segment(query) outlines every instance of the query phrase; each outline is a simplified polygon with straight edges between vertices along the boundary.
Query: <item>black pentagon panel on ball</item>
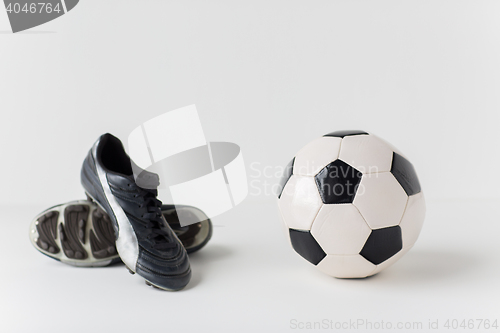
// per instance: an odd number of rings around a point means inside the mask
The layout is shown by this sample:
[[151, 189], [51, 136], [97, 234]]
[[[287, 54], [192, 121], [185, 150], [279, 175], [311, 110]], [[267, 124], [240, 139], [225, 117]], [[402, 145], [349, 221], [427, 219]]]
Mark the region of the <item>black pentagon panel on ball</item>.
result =
[[360, 255], [372, 263], [377, 265], [383, 262], [399, 252], [402, 248], [402, 238], [400, 225], [373, 230], [372, 231], [360, 253]]
[[368, 135], [369, 133], [359, 130], [342, 130], [338, 131], [332, 132], [323, 136], [326, 137], [338, 137], [342, 138], [346, 136], [363, 135]]
[[283, 174], [280, 180], [278, 188], [278, 198], [280, 198], [284, 188], [286, 184], [290, 178], [293, 172], [293, 168], [295, 157], [287, 164], [283, 171]]
[[294, 229], [289, 229], [290, 238], [292, 246], [297, 253], [310, 262], [316, 266], [326, 255], [326, 254], [317, 242], [309, 231], [298, 230]]
[[326, 204], [337, 204], [352, 203], [362, 177], [362, 173], [353, 167], [341, 160], [337, 159], [323, 168], [315, 177], [316, 184], [322, 200]]
[[394, 152], [392, 161], [391, 172], [403, 188], [408, 196], [410, 196], [421, 192], [421, 187], [415, 170], [412, 164], [406, 159], [402, 156]]

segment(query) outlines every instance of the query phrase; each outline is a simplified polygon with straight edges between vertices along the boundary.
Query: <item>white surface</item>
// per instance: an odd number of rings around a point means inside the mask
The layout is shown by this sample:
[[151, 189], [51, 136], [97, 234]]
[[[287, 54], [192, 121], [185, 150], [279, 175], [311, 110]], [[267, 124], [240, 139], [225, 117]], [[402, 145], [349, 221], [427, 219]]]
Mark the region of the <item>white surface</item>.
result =
[[[296, 1], [155, 1], [83, 0], [65, 16], [27, 32], [12, 36], [5, 11], [0, 10], [0, 109], [2, 120], [0, 139], [2, 186], [0, 193], [2, 230], [0, 241], [5, 273], [0, 276], [0, 311], [2, 330], [9, 332], [81, 332], [98, 331], [141, 332], [188, 331], [267, 332], [290, 331], [290, 320], [304, 321], [361, 319], [394, 322], [439, 320], [442, 329], [446, 319], [491, 319], [500, 313], [499, 217], [500, 178], [495, 176], [499, 162], [500, 84], [500, 1]], [[84, 197], [78, 178], [81, 164], [92, 143], [106, 131], [124, 140], [135, 127], [163, 112], [196, 103], [207, 140], [235, 142], [241, 146], [250, 178], [250, 196], [239, 206], [215, 219], [214, 238], [204, 251], [192, 256], [193, 281], [183, 293], [163, 293], [145, 286], [139, 277], [129, 275], [125, 268], [81, 269], [62, 265], [34, 251], [27, 236], [29, 221], [48, 206]], [[338, 280], [324, 275], [292, 251], [284, 239], [271, 190], [278, 167], [283, 167], [301, 147], [315, 138], [331, 131], [351, 128], [373, 132], [400, 148], [415, 166], [426, 195], [428, 211], [422, 234], [413, 249], [392, 267], [367, 280]]]
[[245, 166], [245, 164], [241, 150], [240, 151], [237, 156], [230, 162], [224, 166], [224, 170], [231, 193], [234, 205], [238, 205], [247, 197], [248, 193], [248, 185], [247, 172]]
[[172, 197], [174, 203], [194, 206], [204, 211], [209, 217], [216, 216], [231, 209], [233, 205], [231, 199], [227, 184], [226, 184], [222, 169], [219, 169], [206, 175], [188, 181], [180, 184], [173, 185], [169, 187]]
[[148, 149], [148, 145], [145, 138], [142, 125], [136, 128], [130, 132], [127, 142], [128, 144], [127, 148], [127, 152], [130, 157], [139, 168], [145, 169], [152, 164], [151, 157]]
[[446, 319], [498, 318], [500, 303], [498, 296], [500, 271], [498, 235], [500, 231], [499, 223], [492, 223], [500, 213], [498, 202], [462, 200], [429, 202], [428, 216], [419, 241], [401, 260], [378, 275], [364, 280], [339, 280], [323, 274], [293, 251], [281, 233], [276, 205], [255, 203], [247, 200], [235, 209], [216, 218], [213, 239], [203, 250], [191, 256], [193, 275], [191, 283], [181, 292], [162, 292], [146, 286], [140, 277], [130, 275], [124, 266], [90, 269], [67, 266], [45, 257], [32, 248], [28, 236], [29, 221], [45, 206], [2, 207], [3, 230], [0, 236], [5, 272], [2, 276], [0, 306], [2, 325], [6, 332], [68, 332], [68, 326], [74, 333], [94, 331], [146, 332], [153, 330], [167, 331], [210, 332], [289, 332], [291, 320], [314, 321], [325, 319], [344, 321], [360, 319], [397, 322], [438, 320], [442, 326]]
[[305, 176], [314, 176], [320, 172], [324, 167], [338, 158], [342, 139], [334, 137], [320, 137], [308, 143], [295, 155], [295, 159], [293, 167], [293, 174]]
[[167, 112], [145, 122], [144, 125], [145, 134], [149, 142], [153, 159], [156, 162], [179, 153], [198, 147], [203, 146], [207, 144], [201, 122], [195, 105], [191, 105]]
[[[49, 205], [81, 197], [78, 172], [85, 154], [100, 134], [110, 132], [126, 142], [128, 134], [140, 124], [167, 111], [196, 103], [207, 141], [225, 141], [239, 143], [252, 176], [258, 174], [249, 167], [257, 161], [262, 166], [284, 166], [305, 144], [326, 133], [342, 129], [360, 129], [375, 133], [400, 149], [415, 166], [428, 198], [500, 198], [500, 177], [494, 177], [486, 181], [473, 181], [465, 176], [464, 163], [477, 172], [490, 169], [500, 161], [497, 151], [499, 144], [500, 42], [500, 2], [492, 0], [476, 1], [451, 0], [367, 1], [345, 1], [259, 0], [240, 2], [225, 0], [156, 1], [146, 4], [140, 1], [82, 0], [74, 9], [60, 18], [21, 34], [11, 34], [6, 12], [0, 9], [0, 110], [3, 119], [0, 135], [0, 154], [5, 162], [0, 167], [6, 191], [0, 192], [0, 201], [6, 204], [41, 203]], [[35, 160], [39, 177], [30, 177]]]

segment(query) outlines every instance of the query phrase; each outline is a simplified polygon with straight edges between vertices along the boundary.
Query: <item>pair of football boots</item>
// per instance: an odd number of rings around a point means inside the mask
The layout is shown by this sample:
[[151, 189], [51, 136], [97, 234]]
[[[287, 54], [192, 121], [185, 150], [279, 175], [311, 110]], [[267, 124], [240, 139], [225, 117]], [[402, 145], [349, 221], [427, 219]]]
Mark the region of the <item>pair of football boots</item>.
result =
[[[191, 274], [188, 254], [201, 249], [209, 240], [212, 234], [212, 225], [210, 219], [200, 210], [192, 206], [164, 205], [157, 198], [157, 190], [140, 182], [139, 177], [154, 178], [158, 176], [144, 171], [138, 177], [134, 178], [133, 162], [125, 151], [123, 145], [119, 139], [110, 134], [104, 134], [95, 143], [85, 159], [81, 171], [81, 181], [88, 199], [68, 203], [52, 207], [39, 214], [32, 222], [30, 228], [30, 239], [35, 248], [45, 255], [70, 265], [88, 267], [105, 266], [122, 261], [131, 273], [140, 275], [146, 280], [146, 284], [165, 290], [180, 290], [188, 284]], [[179, 217], [182, 213], [183, 222], [190, 219], [195, 222], [182, 227]]]

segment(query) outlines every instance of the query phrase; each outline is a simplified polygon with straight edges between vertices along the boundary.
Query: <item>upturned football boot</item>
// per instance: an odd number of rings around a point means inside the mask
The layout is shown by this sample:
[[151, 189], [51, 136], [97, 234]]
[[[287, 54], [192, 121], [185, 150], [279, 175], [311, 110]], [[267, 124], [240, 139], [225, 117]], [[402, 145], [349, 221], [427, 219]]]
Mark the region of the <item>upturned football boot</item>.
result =
[[[109, 216], [93, 202], [86, 200], [78, 200], [52, 207], [38, 214], [32, 221], [29, 229], [30, 239], [34, 247], [42, 254], [66, 264], [82, 267], [100, 267], [110, 265], [121, 261], [115, 246], [114, 230]], [[213, 227], [211, 222], [204, 212], [193, 206], [182, 206], [162, 205], [162, 213], [170, 226], [176, 234], [188, 253], [196, 252], [206, 245], [211, 238]], [[182, 213], [183, 218], [191, 218], [194, 223], [184, 226], [180, 224], [177, 211]]]
[[90, 267], [106, 266], [121, 261], [116, 250], [114, 232], [109, 216], [95, 204], [86, 200], [79, 200], [70, 202], [52, 207], [38, 214], [32, 221], [30, 225], [30, 240], [37, 250], [46, 255], [61, 262], [75, 266]]

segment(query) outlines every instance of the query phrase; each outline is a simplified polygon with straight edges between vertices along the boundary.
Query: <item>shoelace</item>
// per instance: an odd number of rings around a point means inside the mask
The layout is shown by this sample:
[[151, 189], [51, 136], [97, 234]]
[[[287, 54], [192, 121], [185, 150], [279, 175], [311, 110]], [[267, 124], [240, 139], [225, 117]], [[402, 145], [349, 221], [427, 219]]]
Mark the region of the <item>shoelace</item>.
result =
[[177, 247], [175, 243], [170, 242], [169, 235], [164, 232], [161, 228], [164, 226], [162, 216], [161, 208], [162, 202], [156, 198], [157, 194], [157, 190], [153, 189], [148, 189], [138, 188], [139, 194], [137, 194], [145, 200], [140, 206], [140, 208], [147, 207], [147, 213], [143, 214], [142, 218], [146, 220], [146, 227], [150, 232], [147, 237], [147, 238], [153, 242], [151, 247], [160, 250], [168, 249]]

